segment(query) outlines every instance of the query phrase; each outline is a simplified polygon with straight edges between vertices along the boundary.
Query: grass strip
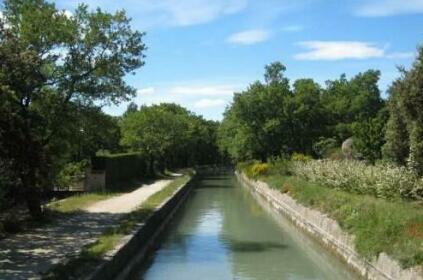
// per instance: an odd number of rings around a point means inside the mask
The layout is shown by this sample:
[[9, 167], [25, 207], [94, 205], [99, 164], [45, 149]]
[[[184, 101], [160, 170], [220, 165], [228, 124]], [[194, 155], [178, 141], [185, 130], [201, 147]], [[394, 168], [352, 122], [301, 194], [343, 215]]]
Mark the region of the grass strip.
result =
[[116, 196], [121, 195], [121, 193], [86, 193], [82, 194], [78, 194], [65, 199], [53, 202], [49, 204], [48, 209], [62, 213], [71, 214], [82, 210], [92, 204], [96, 202], [110, 198]]

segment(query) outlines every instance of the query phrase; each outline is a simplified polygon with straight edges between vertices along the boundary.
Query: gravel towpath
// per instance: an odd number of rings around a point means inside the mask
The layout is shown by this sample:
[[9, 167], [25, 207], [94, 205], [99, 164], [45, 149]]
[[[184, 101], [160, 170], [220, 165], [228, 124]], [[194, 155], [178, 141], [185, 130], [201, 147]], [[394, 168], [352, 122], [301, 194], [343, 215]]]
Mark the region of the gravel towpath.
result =
[[124, 214], [132, 211], [152, 195], [167, 186], [171, 180], [160, 180], [148, 185], [144, 185], [132, 192], [102, 201], [95, 203], [87, 208], [82, 212], [56, 221], [53, 225], [37, 228], [24, 233], [13, 235], [0, 241], [0, 279], [4, 280], [9, 279], [41, 279], [40, 273], [46, 271], [55, 264], [67, 258], [78, 255], [82, 247], [87, 244], [94, 242], [102, 232], [119, 221]]
[[90, 213], [109, 213], [113, 214], [124, 213], [128, 213], [134, 210], [139, 205], [146, 200], [152, 195], [161, 190], [169, 184], [172, 180], [161, 180], [149, 185], [144, 186], [130, 193], [125, 194], [95, 203], [84, 210]]

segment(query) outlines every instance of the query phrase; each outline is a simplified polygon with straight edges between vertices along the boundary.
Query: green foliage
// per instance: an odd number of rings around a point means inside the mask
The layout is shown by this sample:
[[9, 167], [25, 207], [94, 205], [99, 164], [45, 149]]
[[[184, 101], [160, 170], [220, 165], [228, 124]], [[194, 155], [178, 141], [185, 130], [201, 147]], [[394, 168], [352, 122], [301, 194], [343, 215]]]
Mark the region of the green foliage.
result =
[[237, 170], [246, 174], [250, 178], [257, 179], [263, 176], [277, 175], [281, 175], [283, 176], [291, 174], [291, 161], [286, 159], [282, 157], [277, 157], [272, 159], [267, 163], [263, 163], [256, 161], [247, 161], [238, 163], [236, 167]]
[[389, 90], [389, 98], [388, 102], [389, 118], [386, 126], [385, 141], [386, 141], [382, 149], [383, 157], [387, 161], [401, 165], [405, 165], [407, 161], [409, 154], [409, 133], [407, 128], [405, 116], [403, 110], [400, 109], [401, 91], [402, 83], [397, 80], [393, 84]]
[[220, 155], [216, 143], [216, 133], [218, 124], [212, 121], [207, 121], [202, 118], [195, 115], [179, 105], [173, 104], [161, 104], [148, 107], [141, 107], [138, 111], [125, 115], [121, 122], [122, 136], [121, 144], [135, 151], [139, 151], [147, 156], [152, 164], [157, 163], [162, 170], [166, 167], [183, 167], [191, 165], [217, 163], [220, 159]]
[[409, 125], [410, 129], [409, 133], [410, 137], [409, 157], [407, 161], [407, 164], [410, 169], [414, 171], [417, 175], [422, 176], [423, 174], [423, 124], [416, 121], [411, 121]]
[[[265, 79], [266, 84], [256, 82], [250, 85], [248, 89], [243, 92], [235, 94], [231, 106], [226, 109], [223, 122], [218, 131], [218, 143], [221, 150], [226, 153], [235, 161], [242, 161], [256, 159], [263, 161], [281, 154], [301, 153], [321, 157], [327, 157], [333, 154], [337, 146], [356, 132], [363, 157], [372, 161], [381, 158], [381, 147], [384, 141], [383, 133], [385, 124], [380, 112], [384, 107], [377, 84], [380, 75], [379, 71], [370, 70], [359, 74], [349, 80], [343, 74], [339, 80], [327, 81], [326, 88], [322, 88], [311, 79], [300, 79], [294, 82], [292, 90], [284, 75], [285, 67], [279, 63], [274, 63], [266, 67]], [[370, 140], [364, 137], [371, 135]]]
[[252, 165], [247, 167], [245, 170], [246, 175], [250, 178], [257, 178], [266, 174], [269, 170], [269, 164], [265, 163], [256, 163]]
[[314, 208], [327, 214], [338, 222], [343, 229], [355, 236], [354, 243], [359, 254], [369, 259], [376, 257], [382, 252], [386, 253], [401, 262], [405, 268], [423, 264], [423, 253], [421, 244], [423, 236], [423, 214], [421, 206], [407, 202], [397, 201], [388, 201], [367, 196], [354, 194], [329, 188], [324, 185], [315, 183], [296, 177], [274, 175], [261, 178], [272, 187], [290, 195], [306, 206]]
[[389, 105], [390, 115], [386, 137], [386, 144], [384, 148], [384, 154], [387, 159], [400, 164], [404, 164], [406, 160], [409, 167], [421, 177], [423, 173], [423, 97], [423, 46], [418, 49], [418, 55], [412, 67], [408, 71], [401, 69], [402, 76], [394, 82], [390, 90], [390, 107]]
[[293, 153], [291, 157], [292, 162], [293, 161], [297, 161], [304, 162], [304, 163], [308, 162], [312, 160], [312, 157], [299, 153]]
[[355, 153], [358, 153], [360, 158], [368, 161], [374, 163], [382, 157], [382, 147], [385, 142], [385, 128], [388, 116], [386, 110], [380, 110], [379, 115], [374, 118], [353, 124], [352, 128], [354, 133], [354, 147]]
[[290, 81], [283, 76], [283, 74], [286, 70], [286, 67], [280, 62], [274, 62], [270, 64], [265, 66], [265, 75], [264, 73], [265, 82], [270, 85], [271, 84], [275, 85], [280, 84], [286, 84]]
[[57, 184], [61, 187], [70, 187], [73, 182], [74, 184], [75, 180], [77, 180], [83, 178], [85, 174], [85, 169], [86, 169], [88, 165], [88, 161], [87, 160], [83, 160], [79, 162], [72, 162], [65, 165], [64, 167], [59, 173], [57, 177]]
[[73, 138], [82, 130], [77, 125], [80, 115], [80, 111], [97, 106], [124, 101], [135, 94], [136, 90], [126, 83], [124, 77], [143, 65], [145, 46], [142, 41], [143, 33], [131, 30], [130, 21], [122, 10], [112, 14], [97, 9], [91, 12], [86, 5], [80, 5], [71, 16], [57, 9], [53, 3], [42, 0], [4, 0], [2, 7], [2, 15], [0, 22], [0, 157], [12, 163], [13, 176], [19, 179], [16, 186], [25, 197], [30, 211], [37, 218], [41, 216], [40, 198], [42, 189], [51, 186], [56, 171], [70, 151], [73, 144]]
[[320, 158], [328, 158], [338, 149], [340, 149], [340, 145], [336, 139], [332, 138], [328, 138], [321, 137], [318, 141], [314, 143], [313, 148], [314, 153]]
[[295, 141], [292, 141], [293, 148], [289, 149], [297, 152], [311, 155], [314, 153], [313, 146], [322, 136], [327, 134], [328, 115], [321, 101], [322, 90], [320, 86], [311, 79], [299, 79], [294, 82], [293, 87], [294, 88], [288, 112], [291, 117], [290, 125], [294, 131], [293, 134]]
[[120, 128], [118, 124], [118, 118], [110, 116], [102, 112], [100, 108], [94, 107], [96, 108], [82, 108], [78, 110], [78, 115], [75, 122], [72, 125], [75, 132], [70, 142], [71, 146], [70, 153], [70, 158], [76, 161], [87, 159], [95, 155], [98, 150], [106, 150], [112, 152], [119, 152], [120, 148], [119, 143], [121, 135], [120, 134]]
[[352, 124], [363, 121], [376, 116], [379, 110], [383, 108], [384, 103], [380, 96], [380, 91], [377, 84], [380, 76], [380, 71], [369, 70], [359, 74], [349, 80], [343, 75], [337, 80], [327, 81], [326, 88], [323, 92], [321, 99], [329, 118], [328, 120], [329, 126], [333, 132], [329, 133], [341, 142], [353, 135]]
[[231, 156], [235, 161], [239, 161], [257, 158], [265, 161], [268, 157], [278, 155], [288, 147], [291, 147], [292, 135], [293, 131], [290, 129], [288, 116], [286, 115], [285, 108], [289, 106], [289, 97], [291, 94], [287, 80], [283, 75], [284, 68], [274, 64], [268, 68], [267, 66], [265, 75], [267, 80], [269, 80], [269, 84], [265, 85], [259, 82], [254, 83], [244, 92], [235, 94], [232, 105], [228, 107], [224, 114], [224, 119], [219, 131], [218, 141], [220, 148]]
[[250, 160], [248, 161], [238, 162], [236, 165], [236, 170], [242, 172], [243, 172], [248, 168], [253, 165], [260, 162], [256, 161], [257, 160]]
[[269, 175], [280, 175], [282, 176], [291, 175], [291, 164], [292, 162], [290, 160], [283, 157], [278, 157], [270, 159], [269, 164], [269, 171], [266, 173]]

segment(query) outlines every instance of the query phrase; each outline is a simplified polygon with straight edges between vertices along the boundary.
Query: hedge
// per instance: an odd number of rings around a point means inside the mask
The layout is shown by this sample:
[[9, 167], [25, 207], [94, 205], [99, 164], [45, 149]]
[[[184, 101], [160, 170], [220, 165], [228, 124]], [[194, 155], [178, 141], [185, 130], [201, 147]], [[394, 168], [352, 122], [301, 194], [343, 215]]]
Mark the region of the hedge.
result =
[[92, 170], [104, 170], [106, 174], [106, 189], [110, 191], [119, 191], [125, 188], [125, 184], [121, 184], [135, 179], [139, 179], [147, 177], [151, 174], [148, 173], [149, 167], [147, 158], [141, 154], [137, 153], [126, 153], [122, 154], [116, 154], [97, 156], [92, 158]]

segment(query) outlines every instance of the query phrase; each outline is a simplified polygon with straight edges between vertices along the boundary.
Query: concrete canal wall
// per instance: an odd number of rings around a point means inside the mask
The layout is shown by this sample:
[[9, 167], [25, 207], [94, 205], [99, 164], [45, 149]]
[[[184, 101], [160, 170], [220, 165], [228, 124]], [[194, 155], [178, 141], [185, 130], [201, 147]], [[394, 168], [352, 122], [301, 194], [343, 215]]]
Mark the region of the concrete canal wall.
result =
[[422, 280], [423, 271], [421, 267], [417, 267], [406, 269], [402, 269], [399, 263], [382, 252], [376, 260], [369, 261], [360, 256], [354, 249], [354, 236], [346, 233], [341, 229], [337, 222], [326, 215], [316, 210], [305, 207], [289, 196], [271, 188], [264, 182], [250, 180], [243, 174], [236, 173], [238, 180], [243, 184], [261, 195], [279, 212], [283, 214], [297, 226], [340, 257], [354, 270], [365, 279], [378, 280]]

